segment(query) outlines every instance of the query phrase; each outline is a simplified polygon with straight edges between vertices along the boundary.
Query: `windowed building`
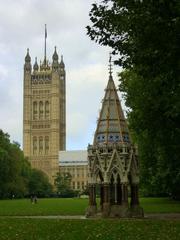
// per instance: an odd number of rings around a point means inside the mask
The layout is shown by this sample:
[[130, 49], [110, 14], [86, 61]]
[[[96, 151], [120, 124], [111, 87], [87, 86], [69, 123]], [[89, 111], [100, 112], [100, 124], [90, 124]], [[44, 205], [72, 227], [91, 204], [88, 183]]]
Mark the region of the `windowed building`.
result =
[[39, 169], [46, 173], [51, 183], [54, 183], [54, 178], [59, 168], [59, 150], [65, 150], [66, 146], [66, 108], [65, 73], [65, 67], [62, 55], [60, 61], [55, 47], [55, 49], [52, 58], [52, 63], [49, 62], [46, 57], [46, 48], [44, 59], [39, 65], [36, 58], [33, 67], [31, 63], [31, 58], [28, 50], [25, 58], [24, 71], [24, 90], [23, 113], [23, 148], [25, 156], [27, 156], [33, 168]]
[[60, 172], [63, 173], [70, 173], [71, 177], [72, 177], [71, 184], [72, 189], [82, 191], [87, 187], [88, 181], [88, 170], [87, 151], [85, 150], [76, 150], [74, 151], [60, 151], [59, 154], [59, 164]]

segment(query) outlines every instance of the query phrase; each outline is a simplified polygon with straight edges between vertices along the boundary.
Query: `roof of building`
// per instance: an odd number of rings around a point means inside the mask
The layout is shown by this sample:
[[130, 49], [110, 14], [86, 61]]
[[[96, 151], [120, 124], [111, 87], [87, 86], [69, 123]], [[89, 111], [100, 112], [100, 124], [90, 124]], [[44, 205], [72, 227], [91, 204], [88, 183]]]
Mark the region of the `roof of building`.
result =
[[121, 105], [113, 79], [111, 74], [110, 73], [109, 80], [107, 86], [105, 90], [105, 95], [102, 103], [102, 107], [100, 113], [94, 138], [94, 145], [99, 144], [118, 142], [121, 143], [127, 143], [131, 142], [131, 141], [127, 124], [124, 115]]
[[87, 151], [85, 150], [74, 150], [70, 151], [59, 151], [59, 164], [60, 168], [62, 166], [76, 166], [81, 165], [79, 166], [86, 165], [88, 164], [87, 155]]

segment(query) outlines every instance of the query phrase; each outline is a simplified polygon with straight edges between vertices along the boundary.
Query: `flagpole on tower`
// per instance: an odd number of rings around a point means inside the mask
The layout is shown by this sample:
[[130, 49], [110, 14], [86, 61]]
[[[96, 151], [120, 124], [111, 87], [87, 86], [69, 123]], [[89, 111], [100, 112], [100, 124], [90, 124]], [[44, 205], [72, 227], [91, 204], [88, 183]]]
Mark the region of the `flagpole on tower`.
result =
[[46, 23], [45, 26], [45, 44], [44, 55], [44, 59], [46, 65], [46, 44], [47, 32]]

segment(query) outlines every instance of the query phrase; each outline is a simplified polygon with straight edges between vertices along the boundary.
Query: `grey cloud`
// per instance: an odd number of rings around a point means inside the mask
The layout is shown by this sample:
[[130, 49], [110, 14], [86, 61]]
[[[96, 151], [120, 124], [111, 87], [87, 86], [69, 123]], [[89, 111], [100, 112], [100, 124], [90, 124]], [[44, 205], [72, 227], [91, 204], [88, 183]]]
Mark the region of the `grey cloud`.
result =
[[0, 100], [1, 104], [0, 109], [0, 127], [11, 135], [12, 139], [22, 143], [22, 116], [23, 82], [23, 66], [27, 48], [29, 47], [32, 63], [37, 55], [38, 60], [43, 59], [44, 47], [44, 25], [46, 22], [48, 31], [47, 46], [47, 53], [50, 61], [56, 44], [59, 55], [63, 54], [66, 67], [67, 77], [67, 145], [69, 149], [82, 148], [86, 148], [87, 144], [92, 141], [101, 100], [104, 94], [104, 89], [107, 83], [108, 75], [108, 57], [109, 49], [98, 45], [91, 41], [87, 35], [85, 27], [89, 22], [89, 11], [93, 2], [92, 0], [76, 0], [72, 1], [66, 0], [44, 0], [43, 2], [38, 0], [8, 0], [1, 1], [0, 16], [0, 56]]

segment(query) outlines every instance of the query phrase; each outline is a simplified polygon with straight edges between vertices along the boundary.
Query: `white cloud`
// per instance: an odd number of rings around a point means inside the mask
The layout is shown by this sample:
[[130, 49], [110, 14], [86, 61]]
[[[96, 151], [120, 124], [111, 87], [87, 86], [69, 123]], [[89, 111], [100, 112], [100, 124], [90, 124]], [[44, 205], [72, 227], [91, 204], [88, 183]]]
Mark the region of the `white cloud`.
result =
[[63, 0], [46, 0], [42, 1], [34, 0], [8, 0], [1, 1], [0, 16], [0, 38], [0, 103], [0, 128], [9, 133], [12, 139], [22, 143], [22, 117], [23, 83], [23, 66], [27, 48], [29, 47], [32, 61], [33, 64], [36, 55], [39, 60], [43, 58], [44, 48], [44, 24], [47, 24], [48, 37], [47, 40], [47, 54], [50, 60], [51, 60], [55, 44], [57, 47], [59, 55], [63, 54], [66, 67], [67, 79], [67, 149], [86, 148], [87, 144], [93, 140], [93, 135], [96, 125], [96, 120], [98, 116], [98, 110], [101, 106], [100, 102], [103, 97], [108, 78], [108, 70], [107, 66], [109, 49], [98, 45], [91, 41], [87, 35], [85, 27], [89, 22], [89, 11], [93, 2], [92, 0], [77, 0], [73, 1]]

